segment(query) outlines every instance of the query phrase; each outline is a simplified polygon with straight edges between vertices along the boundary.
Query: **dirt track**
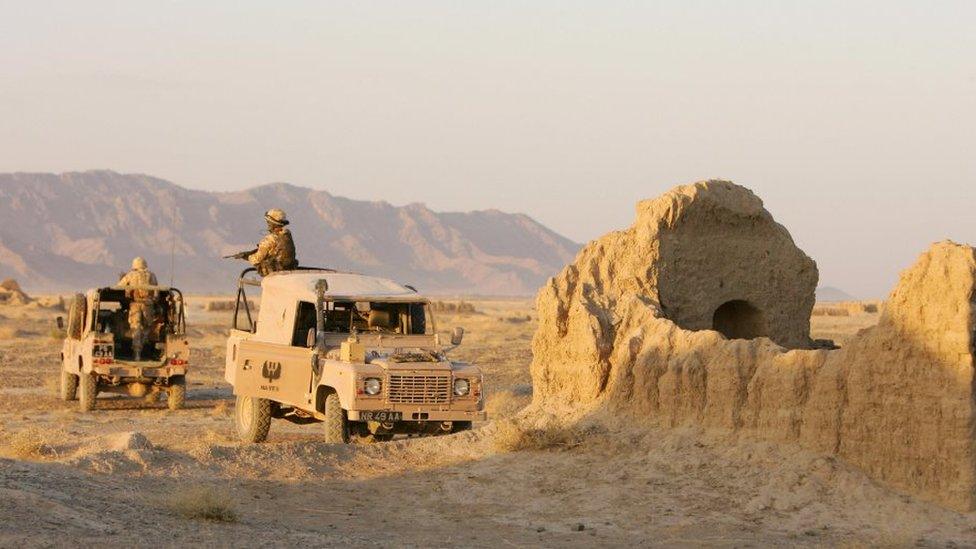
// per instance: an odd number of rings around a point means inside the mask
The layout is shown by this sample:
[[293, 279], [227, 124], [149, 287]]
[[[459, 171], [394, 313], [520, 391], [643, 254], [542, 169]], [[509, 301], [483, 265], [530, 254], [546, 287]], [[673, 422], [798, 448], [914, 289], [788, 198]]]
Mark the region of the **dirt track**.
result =
[[[0, 460], [0, 546], [202, 544], [213, 545], [473, 546], [662, 545], [677, 546], [976, 545], [976, 514], [961, 515], [890, 492], [841, 462], [790, 448], [693, 430], [653, 431], [631, 424], [589, 433], [578, 448], [502, 453], [493, 444], [494, 423], [458, 436], [370, 445], [330, 446], [318, 441], [316, 426], [298, 427], [276, 421], [268, 444], [240, 445], [233, 436], [231, 393], [222, 380], [224, 317], [205, 313], [198, 305], [190, 312], [195, 343], [188, 409], [174, 413], [135, 399], [104, 398], [95, 413], [84, 415], [54, 397], [59, 343], [50, 336], [52, 312], [5, 308], [0, 316], [0, 435], [0, 450], [11, 458]], [[533, 323], [529, 303], [489, 302], [476, 304], [482, 314], [442, 318], [442, 328], [463, 323], [470, 331], [459, 355], [485, 367], [492, 395], [488, 405], [496, 418], [509, 415], [527, 402], [531, 391], [527, 368]], [[185, 519], [173, 511], [167, 501], [201, 484], [227, 496], [238, 514], [236, 522], [224, 523]], [[824, 328], [833, 331], [855, 329], [873, 321], [867, 316]], [[25, 452], [26, 441], [40, 445], [37, 452]]]

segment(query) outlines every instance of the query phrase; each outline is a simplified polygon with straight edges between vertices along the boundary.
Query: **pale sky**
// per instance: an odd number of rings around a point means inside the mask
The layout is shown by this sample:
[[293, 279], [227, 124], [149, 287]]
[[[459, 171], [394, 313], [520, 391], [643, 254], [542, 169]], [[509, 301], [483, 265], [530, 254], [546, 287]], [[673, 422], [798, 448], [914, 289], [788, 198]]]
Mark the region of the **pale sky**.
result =
[[728, 178], [753, 189], [821, 267], [821, 281], [862, 297], [883, 296], [928, 243], [945, 238], [976, 243], [976, 2], [836, 1], [482, 2], [106, 1], [60, 2], [0, 0], [0, 170], [57, 172], [100, 168], [152, 174], [192, 188], [228, 191], [281, 180], [353, 198], [424, 203], [437, 210], [498, 209], [523, 212], [580, 242], [632, 223], [634, 203], [678, 184], [709, 178]]

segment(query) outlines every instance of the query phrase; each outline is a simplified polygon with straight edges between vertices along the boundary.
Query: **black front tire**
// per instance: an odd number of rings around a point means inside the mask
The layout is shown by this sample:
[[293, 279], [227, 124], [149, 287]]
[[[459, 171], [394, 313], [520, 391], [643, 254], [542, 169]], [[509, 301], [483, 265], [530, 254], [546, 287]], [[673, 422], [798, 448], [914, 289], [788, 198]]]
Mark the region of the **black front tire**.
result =
[[69, 401], [77, 399], [78, 386], [79, 382], [78, 376], [66, 371], [62, 370], [60, 376], [59, 397], [64, 401]]
[[339, 397], [336, 393], [330, 393], [325, 399], [324, 413], [326, 417], [324, 422], [325, 426], [325, 439], [326, 443], [341, 444], [349, 443], [349, 428], [346, 411], [342, 409]]
[[97, 394], [97, 378], [91, 374], [80, 373], [79, 378], [78, 392], [79, 410], [82, 412], [88, 412], [94, 410], [95, 406], [95, 401]]
[[239, 395], [236, 400], [235, 409], [235, 423], [240, 440], [251, 443], [258, 443], [263, 442], [267, 439], [272, 418], [270, 401], [266, 399]]

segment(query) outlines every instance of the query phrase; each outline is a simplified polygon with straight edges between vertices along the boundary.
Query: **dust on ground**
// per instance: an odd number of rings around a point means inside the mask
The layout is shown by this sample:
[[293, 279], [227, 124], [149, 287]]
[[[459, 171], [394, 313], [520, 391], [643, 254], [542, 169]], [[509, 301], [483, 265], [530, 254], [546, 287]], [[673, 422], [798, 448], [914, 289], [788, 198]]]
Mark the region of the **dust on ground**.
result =
[[[0, 308], [0, 496], [0, 546], [208, 544], [215, 545], [470, 546], [771, 546], [874, 545], [971, 546], [976, 538], [976, 515], [957, 513], [887, 490], [838, 460], [779, 445], [700, 430], [652, 430], [632, 425], [604, 426], [582, 434], [580, 445], [507, 453], [492, 443], [501, 420], [511, 417], [531, 400], [530, 345], [537, 320], [530, 301], [475, 301], [475, 312], [438, 315], [441, 332], [459, 324], [467, 329], [465, 343], [453, 356], [479, 364], [486, 373], [492, 421], [464, 434], [430, 439], [401, 439], [385, 444], [337, 446], [320, 443], [317, 427], [274, 422], [268, 444], [238, 444], [233, 431], [233, 396], [223, 380], [224, 339], [230, 313], [205, 310], [209, 298], [190, 298], [189, 324], [194, 344], [186, 410], [169, 412], [163, 402], [148, 404], [139, 398], [99, 397], [97, 411], [85, 415], [55, 397], [60, 343], [53, 328], [54, 311], [18, 307]], [[843, 339], [877, 321], [876, 313], [843, 317], [813, 317], [813, 337]], [[178, 503], [197, 497], [202, 486], [232, 511], [221, 520], [196, 519], [183, 512]]]

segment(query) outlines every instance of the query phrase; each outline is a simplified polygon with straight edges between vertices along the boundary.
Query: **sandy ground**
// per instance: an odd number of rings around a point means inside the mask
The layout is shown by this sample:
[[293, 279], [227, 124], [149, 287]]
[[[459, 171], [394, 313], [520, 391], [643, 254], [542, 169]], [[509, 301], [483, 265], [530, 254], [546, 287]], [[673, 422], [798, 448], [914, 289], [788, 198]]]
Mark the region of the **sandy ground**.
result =
[[[427, 547], [572, 546], [903, 546], [976, 547], [976, 514], [960, 514], [889, 491], [840, 461], [791, 448], [699, 430], [658, 431], [630, 424], [588, 431], [578, 445], [510, 452], [496, 444], [498, 421], [476, 426], [475, 431], [447, 437], [337, 446], [320, 443], [317, 427], [274, 422], [268, 444], [240, 445], [233, 434], [231, 389], [222, 381], [223, 340], [229, 315], [203, 312], [203, 297], [191, 300], [190, 320], [194, 346], [187, 409], [176, 412], [138, 399], [100, 397], [97, 411], [85, 415], [55, 397], [60, 342], [52, 334], [54, 311], [12, 308], [0, 309], [0, 454], [0, 546], [123, 545], [310, 545]], [[535, 321], [529, 301], [478, 301], [476, 314], [439, 316], [441, 330], [460, 324], [468, 328], [465, 343], [454, 356], [478, 363], [485, 370], [490, 392], [488, 408], [497, 421], [511, 416], [531, 400], [530, 343]], [[842, 341], [876, 321], [876, 314], [814, 318], [814, 336]], [[178, 510], [204, 496], [217, 497], [220, 507], [236, 516], [225, 522], [186, 518]]]

